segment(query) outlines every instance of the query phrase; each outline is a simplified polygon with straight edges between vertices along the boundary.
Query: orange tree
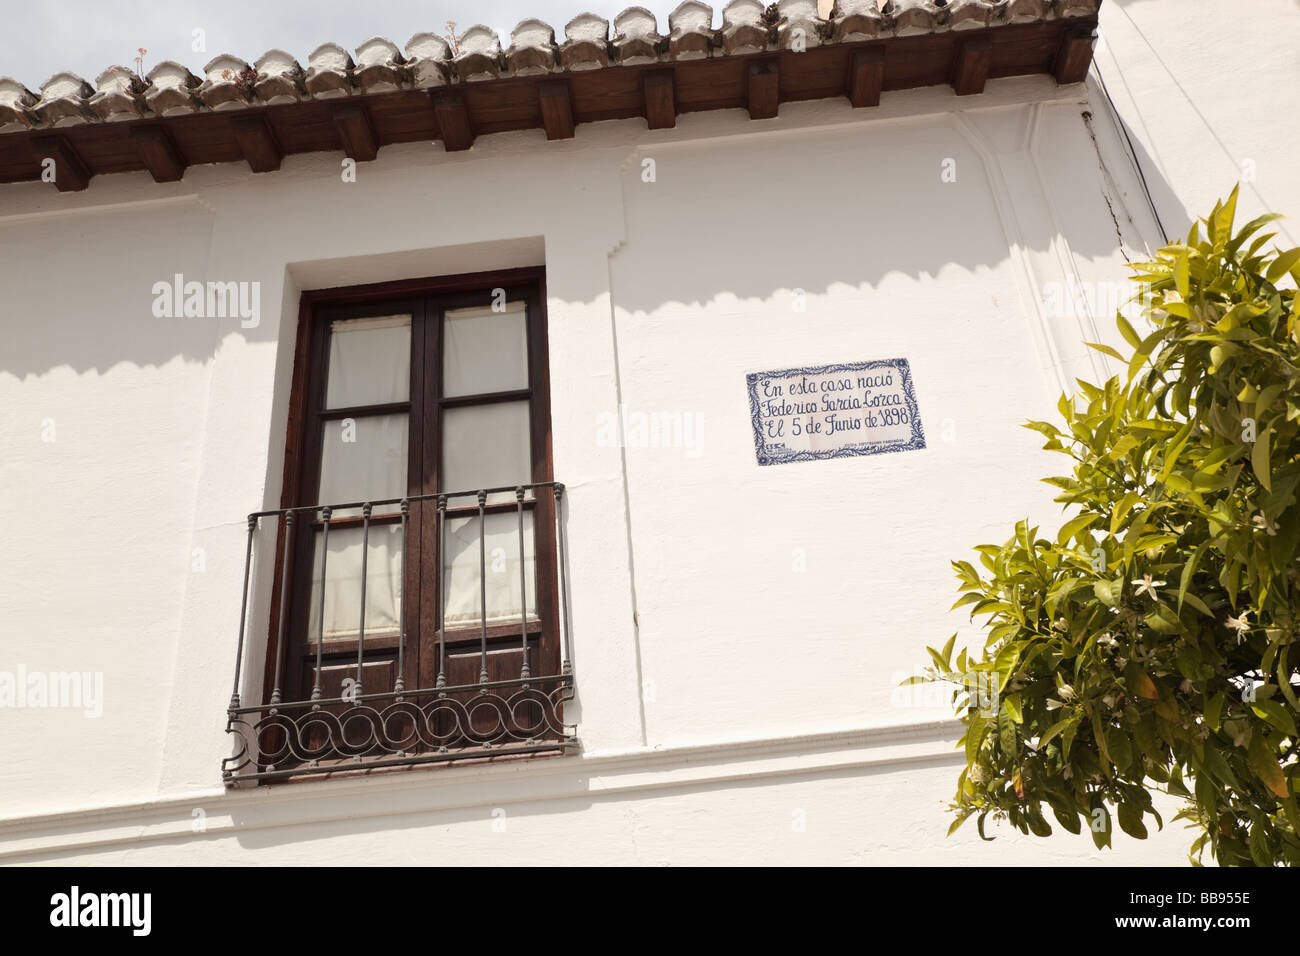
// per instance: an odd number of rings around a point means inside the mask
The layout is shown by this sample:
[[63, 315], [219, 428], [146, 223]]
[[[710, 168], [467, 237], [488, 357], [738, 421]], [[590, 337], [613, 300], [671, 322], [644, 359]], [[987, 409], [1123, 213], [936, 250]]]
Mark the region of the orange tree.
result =
[[1141, 331], [1118, 315], [1129, 356], [1101, 344], [1093, 346], [1127, 365], [1127, 373], [1059, 401], [1060, 422], [1028, 422], [1073, 463], [1070, 475], [1047, 478], [1071, 513], [1052, 540], [1021, 521], [1006, 544], [978, 546], [979, 564], [955, 561], [962, 606], [984, 619], [988, 642], [977, 652], [929, 648], [936, 666], [911, 681], [951, 681], [955, 708], [964, 725], [965, 766], [958, 781], [952, 830], [974, 815], [982, 837], [988, 815], [1041, 837], [1052, 833], [1047, 813], [1073, 834], [1088, 830], [1099, 847], [1111, 845], [1112, 819], [1131, 837], [1147, 836], [1146, 817], [1163, 826], [1150, 794], [1162, 790], [1185, 801], [1178, 815], [1199, 831], [1190, 850], [1194, 864], [1208, 851], [1223, 865], [1300, 864], [1298, 673], [1300, 511], [1296, 496], [1300, 468], [1300, 297], [1281, 283], [1300, 281], [1300, 250], [1265, 252], [1267, 215], [1233, 232], [1236, 190], [1180, 242], [1159, 250], [1154, 261], [1134, 266], [1143, 316]]

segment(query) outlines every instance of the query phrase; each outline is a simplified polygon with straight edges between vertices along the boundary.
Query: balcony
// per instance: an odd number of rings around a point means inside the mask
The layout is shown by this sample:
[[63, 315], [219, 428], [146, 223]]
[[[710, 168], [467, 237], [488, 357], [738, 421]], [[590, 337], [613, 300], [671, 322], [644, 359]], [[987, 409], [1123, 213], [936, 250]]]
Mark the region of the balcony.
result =
[[[235, 751], [221, 766], [226, 785], [422, 764], [576, 751], [576, 727], [564, 723], [565, 707], [574, 694], [565, 545], [564, 486], [556, 481], [467, 491], [256, 512], [249, 515], [234, 686], [226, 723]], [[245, 662], [256, 554], [278, 554], [266, 674], [271, 691], [260, 706], [241, 703], [240, 684], [251, 662]], [[436, 559], [423, 565], [410, 559], [423, 548]], [[339, 632], [339, 613], [347, 613], [347, 632]], [[387, 551], [376, 550], [379, 539], [388, 539]], [[337, 547], [346, 534], [353, 546]]]

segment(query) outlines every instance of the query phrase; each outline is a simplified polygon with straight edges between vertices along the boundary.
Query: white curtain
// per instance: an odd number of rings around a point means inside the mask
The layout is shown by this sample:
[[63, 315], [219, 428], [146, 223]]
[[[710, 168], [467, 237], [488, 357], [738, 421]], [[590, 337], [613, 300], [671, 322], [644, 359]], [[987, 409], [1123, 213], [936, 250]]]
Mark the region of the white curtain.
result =
[[450, 397], [528, 388], [526, 323], [524, 302], [505, 302], [504, 311], [496, 312], [489, 308], [451, 309], [445, 315], [443, 351], [444, 359], [443, 395]]
[[[447, 409], [443, 414], [443, 488], [450, 492], [470, 491], [528, 483], [531, 479], [529, 406], [526, 400]], [[451, 498], [449, 506], [461, 506], [475, 503], [474, 496]], [[512, 491], [489, 496], [489, 502], [516, 500]]]
[[335, 321], [331, 323], [329, 364], [326, 387], [326, 409], [333, 409], [405, 401], [409, 398], [411, 339], [411, 318], [408, 314]]
[[[409, 425], [407, 413], [324, 421], [320, 484], [317, 503], [324, 505], [400, 497], [406, 493]], [[376, 513], [398, 511], [396, 504], [374, 509]], [[361, 513], [359, 509], [336, 512], [335, 517]]]
[[[448, 626], [462, 626], [479, 623], [481, 615], [480, 598], [480, 581], [479, 518], [475, 516], [448, 520], [446, 530], [446, 552], [443, 558], [445, 617]], [[485, 552], [483, 556], [486, 574], [487, 619], [489, 624], [520, 620], [520, 551], [517, 513], [486, 514]], [[532, 513], [524, 511], [524, 570], [528, 617], [536, 618], [536, 569]]]
[[[356, 638], [360, 621], [362, 530], [330, 528], [324, 597], [324, 637], [325, 641]], [[370, 527], [367, 548], [365, 629], [367, 637], [397, 634], [399, 629], [398, 609], [402, 591], [402, 544], [400, 523]], [[314, 642], [320, 632], [320, 605], [321, 591], [320, 570], [322, 533], [317, 532], [313, 557], [312, 586], [308, 636], [309, 642]]]

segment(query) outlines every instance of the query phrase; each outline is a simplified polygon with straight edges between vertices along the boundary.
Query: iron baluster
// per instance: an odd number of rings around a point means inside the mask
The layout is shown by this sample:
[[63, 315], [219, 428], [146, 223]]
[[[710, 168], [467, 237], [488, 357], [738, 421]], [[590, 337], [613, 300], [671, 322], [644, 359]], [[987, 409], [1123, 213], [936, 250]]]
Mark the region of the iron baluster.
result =
[[572, 654], [569, 618], [568, 580], [565, 559], [565, 526], [562, 515], [564, 486], [556, 482], [554, 486], [555, 517], [557, 528], [557, 559], [561, 610], [562, 648], [563, 655], [562, 672], [567, 675], [572, 673]]
[[479, 514], [480, 559], [481, 651], [481, 666], [479, 678], [481, 685], [488, 682], [487, 657], [486, 581], [485, 542], [486, 537], [485, 510], [487, 494], [481, 489], [477, 494]]
[[234, 682], [233, 682], [230, 708], [234, 709], [240, 707], [240, 696], [239, 692], [245, 632], [253, 541], [259, 519], [255, 514], [248, 517], [248, 526], [243, 582], [241, 594], [241, 607]]
[[[325, 596], [327, 576], [326, 562], [328, 553], [328, 535], [332, 512], [330, 506], [322, 508], [323, 527], [322, 536], [322, 549], [320, 571], [320, 590], [318, 608], [318, 631], [316, 645], [316, 661], [313, 690], [311, 700], [316, 703], [321, 697], [320, 681], [322, 668], [322, 656], [325, 607]], [[317, 703], [312, 709], [319, 710], [321, 706]]]
[[289, 614], [288, 603], [290, 576], [290, 571], [292, 564], [292, 534], [294, 522], [294, 511], [290, 510], [285, 513], [285, 536], [281, 585], [277, 645], [277, 659], [274, 685], [271, 701], [272, 708], [281, 703], [281, 686], [285, 653], [287, 622]]
[[362, 694], [362, 674], [364, 647], [366, 603], [368, 548], [368, 537], [372, 505], [368, 503], [363, 506], [363, 534], [361, 568], [361, 590], [356, 673], [353, 702], [357, 702]]
[[403, 498], [401, 502], [401, 552], [402, 556], [401, 575], [400, 579], [402, 583], [400, 595], [398, 600], [399, 622], [399, 649], [397, 674], [394, 687], [394, 693], [398, 695], [397, 701], [401, 701], [401, 695], [404, 689], [404, 651], [406, 634], [405, 625], [405, 607], [406, 589], [405, 584], [407, 568], [406, 552], [409, 504], [408, 499]]
[[[436, 680], [436, 688], [442, 688], [446, 686], [445, 673], [445, 598], [446, 582], [444, 578], [446, 547], [446, 495], [439, 495], [437, 499], [437, 509], [439, 532], [437, 586], [437, 611], [439, 644], [438, 659], [438, 672]], [[449, 569], [445, 576], [449, 577]]]

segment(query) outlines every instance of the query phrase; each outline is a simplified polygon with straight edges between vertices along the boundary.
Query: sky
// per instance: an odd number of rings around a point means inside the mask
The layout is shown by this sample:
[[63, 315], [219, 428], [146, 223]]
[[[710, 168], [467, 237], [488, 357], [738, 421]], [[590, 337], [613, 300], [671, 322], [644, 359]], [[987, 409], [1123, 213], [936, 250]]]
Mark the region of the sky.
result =
[[[352, 51], [370, 36], [385, 36], [402, 48], [413, 34], [429, 31], [444, 33], [446, 21], [455, 20], [458, 33], [479, 22], [493, 28], [508, 46], [510, 30], [521, 20], [535, 17], [551, 24], [562, 41], [564, 24], [580, 13], [593, 12], [609, 20], [636, 0], [327, 0], [42, 0], [32, 3], [19, 0], [0, 0], [0, 76], [11, 76], [35, 92], [54, 72], [74, 71], [92, 84], [103, 70], [114, 65], [133, 67], [137, 48], [144, 48], [143, 72], [164, 60], [176, 60], [201, 77], [203, 65], [219, 54], [230, 53], [251, 63], [272, 47], [286, 50], [305, 66], [310, 52], [323, 42], [333, 41]], [[656, 14], [661, 32], [667, 31], [667, 15], [679, 0], [641, 0], [640, 4]], [[195, 50], [195, 30], [203, 30], [206, 50]], [[715, 24], [720, 22], [719, 1], [715, 5]]]

